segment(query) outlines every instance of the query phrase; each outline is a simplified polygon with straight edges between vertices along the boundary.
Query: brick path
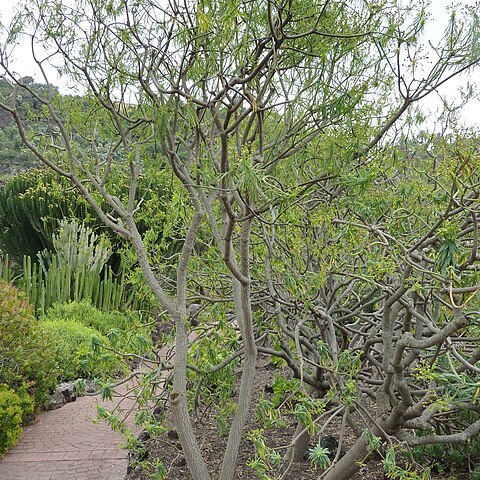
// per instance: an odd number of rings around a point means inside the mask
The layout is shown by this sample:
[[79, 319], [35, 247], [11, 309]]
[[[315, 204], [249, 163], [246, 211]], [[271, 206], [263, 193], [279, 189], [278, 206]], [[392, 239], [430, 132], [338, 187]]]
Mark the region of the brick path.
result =
[[[126, 474], [127, 460], [127, 452], [117, 447], [122, 441], [121, 435], [113, 431], [103, 421], [95, 424], [97, 397], [81, 397], [58, 410], [41, 413], [35, 421], [24, 429], [23, 435], [16, 447], [8, 451], [0, 462], [0, 480], [123, 480]], [[113, 403], [106, 403], [105, 406], [112, 408]]]

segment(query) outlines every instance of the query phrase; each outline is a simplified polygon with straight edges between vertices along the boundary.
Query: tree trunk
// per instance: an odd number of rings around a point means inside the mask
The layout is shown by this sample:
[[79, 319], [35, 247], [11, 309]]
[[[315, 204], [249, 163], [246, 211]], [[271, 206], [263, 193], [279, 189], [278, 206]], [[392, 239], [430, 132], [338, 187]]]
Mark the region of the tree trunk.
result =
[[339, 461], [332, 468], [327, 474], [324, 480], [349, 480], [359, 469], [357, 462], [362, 461], [369, 453], [366, 442], [363, 436], [360, 436], [355, 443]]
[[175, 331], [175, 355], [173, 385], [173, 390], [170, 396], [170, 401], [173, 419], [188, 466], [194, 480], [210, 480], [211, 478], [197, 442], [192, 426], [189, 415], [186, 394], [186, 377], [188, 342], [188, 336], [186, 316], [178, 315], [175, 319], [176, 330]]
[[305, 456], [311, 437], [307, 432], [304, 424], [299, 420], [298, 422], [294, 436], [293, 445], [289, 447], [286, 453], [284, 458], [286, 462], [301, 462], [305, 460]]
[[235, 473], [240, 445], [252, 398], [252, 392], [255, 379], [255, 374], [257, 358], [257, 349], [254, 336], [250, 299], [250, 289], [249, 285], [242, 285], [232, 274], [232, 281], [236, 313], [242, 336], [244, 347], [244, 362], [237, 406], [237, 410], [233, 419], [230, 431], [219, 477], [219, 480], [233, 480], [235, 477]]
[[[195, 436], [189, 416], [186, 394], [186, 378], [188, 343], [188, 336], [186, 306], [184, 291], [179, 292], [180, 301], [176, 304], [163, 291], [157, 281], [151, 269], [145, 247], [132, 219], [128, 224], [133, 232], [131, 241], [135, 248], [144, 277], [159, 300], [165, 307], [174, 321], [175, 325], [175, 356], [173, 376], [173, 389], [170, 398], [173, 419], [188, 466], [194, 480], [212, 480]], [[196, 216], [189, 230], [192, 238], [188, 243], [193, 245], [194, 233], [200, 222], [200, 215]], [[184, 248], [185, 256], [185, 265], [191, 245]], [[176, 283], [184, 283], [183, 278]]]

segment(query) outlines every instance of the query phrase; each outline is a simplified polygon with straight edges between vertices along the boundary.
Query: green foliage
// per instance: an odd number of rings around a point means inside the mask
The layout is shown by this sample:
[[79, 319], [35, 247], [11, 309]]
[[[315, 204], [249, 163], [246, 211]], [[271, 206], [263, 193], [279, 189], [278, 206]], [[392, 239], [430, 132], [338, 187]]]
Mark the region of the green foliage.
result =
[[53, 322], [74, 321], [93, 329], [108, 338], [110, 346], [116, 351], [128, 354], [149, 355], [152, 349], [151, 334], [151, 325], [147, 326], [142, 323], [140, 318], [137, 314], [131, 313], [124, 313], [116, 311], [103, 312], [86, 301], [63, 304], [57, 304], [48, 310], [45, 318]]
[[460, 247], [457, 242], [457, 236], [461, 226], [453, 225], [448, 225], [439, 229], [438, 234], [442, 241], [442, 243], [439, 249], [436, 261], [436, 265], [439, 271], [444, 275], [450, 276], [451, 278], [457, 267], [459, 255], [461, 251]]
[[[46, 169], [37, 169], [23, 172], [8, 180], [0, 190], [0, 249], [11, 257], [21, 268], [25, 256], [30, 257], [31, 267], [27, 264], [27, 289], [32, 303], [42, 311], [60, 298], [49, 300], [51, 293], [42, 290], [41, 283], [37, 292], [35, 286], [28, 283], [30, 279], [44, 277], [52, 257], [57, 256], [57, 267], [64, 264], [63, 260], [77, 258], [71, 266], [72, 271], [83, 271], [78, 261], [95, 255], [94, 249], [105, 243], [111, 243], [109, 263], [116, 273], [119, 269], [119, 256], [121, 251], [128, 284], [137, 308], [150, 309], [157, 305], [150, 290], [146, 287], [130, 247], [125, 246], [121, 240], [110, 232], [109, 241], [103, 234], [101, 242], [97, 243], [99, 237], [87, 228], [95, 228], [95, 233], [104, 227], [85, 200], [67, 180]], [[179, 215], [166, 215], [168, 201], [172, 193], [171, 177], [163, 171], [150, 167], [140, 174], [138, 193], [145, 205], [137, 216], [138, 228], [143, 233], [153, 261], [158, 261], [166, 274], [171, 275], [173, 265], [166, 265], [158, 259], [172, 257], [182, 245], [177, 239], [181, 223]], [[117, 308], [125, 287], [116, 286], [111, 272], [105, 267], [103, 276], [108, 279], [102, 290], [94, 286], [95, 297], [91, 300], [103, 309]], [[128, 190], [118, 172], [112, 172], [110, 180], [115, 193], [122, 199]], [[95, 276], [87, 267], [82, 279], [78, 280], [79, 288], [86, 284], [85, 297], [81, 293], [76, 297], [88, 298], [88, 285]], [[35, 264], [40, 251], [44, 265], [41, 274]], [[61, 221], [77, 226], [77, 232], [72, 228], [67, 231], [62, 225]], [[173, 200], [171, 211], [182, 210], [181, 204]], [[52, 273], [52, 277], [68, 276], [66, 271]], [[72, 241], [75, 233], [85, 244]], [[86, 248], [89, 252], [87, 257], [81, 257]], [[67, 296], [68, 281], [62, 294]], [[47, 305], [42, 304], [44, 297]]]
[[306, 427], [308, 435], [312, 435], [315, 433], [316, 427], [314, 422], [314, 418], [311, 411], [306, 404], [298, 402], [295, 407], [294, 412], [296, 418]]
[[320, 357], [321, 365], [325, 366], [331, 364], [331, 361], [329, 352], [327, 344], [322, 340], [318, 340], [317, 343], [317, 349]]
[[394, 447], [390, 447], [386, 452], [383, 458], [383, 462], [385, 473], [385, 477], [389, 479], [400, 480], [431, 480], [430, 468], [424, 468], [417, 465], [412, 465], [407, 463], [403, 466], [397, 465], [396, 450]]
[[[144, 170], [140, 173], [139, 186], [139, 194], [143, 201], [142, 207], [136, 214], [137, 227], [141, 233], [152, 265], [154, 265], [158, 275], [162, 277], [166, 287], [169, 291], [173, 292], [175, 288], [176, 268], [179, 252], [183, 243], [183, 239], [188, 223], [190, 212], [188, 205], [188, 199], [167, 168], [163, 168], [164, 158], [158, 158], [158, 152], [153, 160], [145, 159]], [[120, 252], [125, 281], [136, 309], [141, 309], [147, 311], [154, 311], [161, 308], [150, 287], [145, 283], [135, 250], [130, 245], [123, 245]], [[119, 182], [125, 182], [124, 178], [119, 175]]]
[[10, 119], [6, 116], [4, 112], [0, 111], [0, 144], [2, 148], [0, 150], [0, 175], [6, 179], [22, 170], [38, 165], [33, 156], [24, 146], [17, 129]]
[[286, 421], [282, 418], [280, 409], [276, 406], [274, 401], [270, 401], [262, 396], [257, 402], [256, 407], [256, 418], [264, 428], [268, 428], [274, 426], [278, 427], [282, 427], [286, 426]]
[[56, 257], [53, 258], [46, 272], [36, 263], [32, 263], [29, 257], [25, 257], [23, 272], [23, 276], [16, 281], [27, 294], [30, 300], [35, 307], [36, 312], [42, 314], [51, 306], [56, 303], [85, 300], [92, 302], [102, 310], [117, 309], [123, 304], [125, 288], [122, 275], [120, 278], [115, 277], [111, 269], [106, 267], [103, 278], [95, 272], [84, 267], [74, 272], [68, 263], [58, 263]]
[[215, 329], [205, 324], [205, 328], [209, 330], [208, 334], [198, 339], [189, 353], [189, 361], [201, 368], [201, 375], [189, 371], [189, 378], [193, 381], [198, 381], [199, 388], [195, 395], [195, 406], [214, 405], [221, 408], [225, 407], [225, 412], [221, 413], [219, 417], [222, 425], [226, 425], [232, 409], [225, 402], [231, 399], [233, 387], [235, 380], [234, 369], [238, 362], [236, 358], [220, 369], [215, 368], [227, 358], [236, 350], [238, 341], [235, 330], [220, 318]]
[[276, 374], [272, 386], [274, 392], [273, 394], [272, 401], [273, 405], [278, 406], [284, 402], [289, 406], [293, 405], [302, 397], [302, 393], [300, 387], [300, 382], [296, 379], [290, 379], [280, 374]]
[[329, 452], [329, 448], [323, 448], [319, 443], [313, 448], [309, 449], [309, 458], [312, 463], [317, 467], [321, 469], [325, 469], [329, 466], [330, 462], [329, 454], [334, 452]]
[[[26, 149], [17, 128], [14, 123], [12, 116], [0, 109], [0, 175], [8, 177], [17, 173], [22, 170], [28, 169], [38, 165], [38, 161], [30, 151]], [[17, 106], [24, 115], [28, 116], [30, 125], [42, 130], [44, 134], [51, 133], [51, 126], [42, 116], [42, 105], [29, 90], [14, 90], [10, 84], [3, 78], [0, 81], [0, 101], [6, 101], [11, 100], [14, 95]], [[39, 93], [46, 91], [46, 86], [34, 82], [32, 77], [25, 77], [21, 80], [31, 89]], [[55, 87], [50, 87], [53, 91], [57, 91]]]
[[286, 425], [286, 419], [293, 414], [305, 427], [309, 435], [315, 434], [318, 426], [316, 422], [317, 418], [325, 411], [326, 406], [334, 392], [332, 391], [326, 393], [324, 397], [319, 399], [310, 397], [301, 386], [299, 380], [295, 379], [290, 379], [280, 374], [276, 374], [272, 385], [273, 393], [270, 401], [262, 395], [256, 405], [256, 416], [262, 428], [268, 428], [273, 426], [280, 429]]
[[[118, 309], [126, 300], [127, 282], [130, 293], [128, 303], [135, 303], [134, 308], [152, 310], [157, 304], [150, 290], [146, 287], [130, 247], [125, 246], [121, 240], [110, 232], [108, 238], [105, 234], [97, 235], [104, 228], [89, 205], [67, 181], [50, 170], [40, 169], [23, 172], [8, 180], [0, 190], [0, 249], [17, 263], [17, 273], [23, 271], [26, 278], [19, 281], [28, 294], [32, 304], [43, 313], [55, 302], [88, 298], [103, 310]], [[178, 235], [180, 219], [172, 215], [166, 217], [167, 199], [171, 195], [170, 178], [160, 171], [150, 168], [140, 176], [139, 196], [144, 200], [144, 209], [137, 215], [138, 227], [143, 234], [153, 260], [165, 267], [164, 272], [170, 276], [172, 265], [166, 265], [158, 259], [173, 256], [182, 244], [172, 238]], [[128, 190], [119, 177], [115, 176], [113, 187], [119, 197], [123, 197]], [[115, 278], [114, 272], [120, 271], [120, 251], [126, 275]], [[181, 209], [181, 205], [172, 205], [172, 210]], [[102, 276], [104, 282], [100, 285], [98, 275]], [[36, 265], [39, 260], [42, 270]], [[159, 210], [158, 205], [166, 205]]]
[[369, 451], [375, 451], [379, 450], [382, 444], [382, 438], [372, 434], [370, 430], [366, 429], [363, 433], [363, 437], [365, 438], [367, 445]]
[[278, 451], [267, 446], [266, 444], [264, 431], [260, 429], [255, 429], [248, 432], [247, 437], [253, 444], [255, 452], [254, 458], [247, 461], [247, 465], [252, 469], [259, 480], [270, 480], [269, 473], [281, 464], [282, 457]]
[[104, 347], [111, 348], [108, 338], [101, 334], [96, 330], [73, 320], [65, 320], [61, 321], [51, 320], [47, 317], [42, 322], [42, 329], [52, 340], [55, 346], [56, 370], [58, 380], [74, 380], [78, 378], [97, 379], [103, 379], [116, 376], [126, 371], [126, 366], [118, 356], [111, 352], [106, 351]]
[[36, 258], [37, 253], [45, 249], [53, 250], [53, 238], [58, 226], [58, 221], [64, 218], [79, 218], [88, 223], [92, 223], [94, 217], [86, 202], [65, 180], [58, 177], [50, 170], [41, 169], [26, 171], [8, 180], [0, 190], [0, 247], [3, 252], [8, 254], [21, 265], [24, 255]]
[[4, 384], [0, 384], [0, 459], [10, 447], [15, 445], [21, 434], [22, 430], [22, 423], [26, 417], [33, 413], [34, 407], [34, 401], [26, 392], [24, 388], [19, 390], [18, 393]]
[[0, 457], [11, 447], [15, 445], [21, 435], [22, 409], [20, 405], [20, 398], [13, 390], [4, 385], [0, 385]]
[[228, 436], [230, 429], [231, 421], [236, 411], [236, 404], [230, 399], [226, 399], [217, 409], [214, 417], [218, 428], [220, 436], [224, 437]]
[[68, 264], [74, 272], [84, 269], [100, 274], [105, 266], [111, 254], [111, 247], [109, 241], [104, 237], [100, 237], [82, 223], [75, 221], [68, 221], [63, 219], [59, 221], [58, 230], [53, 236], [52, 242], [53, 250], [53, 254], [49, 251], [44, 251], [39, 254], [39, 259], [44, 270], [48, 270], [48, 267], [53, 258], [57, 258], [59, 264]]
[[[259, 345], [275, 345], [302, 382], [277, 388], [271, 401], [262, 399], [257, 412], [265, 422], [277, 421], [280, 408], [295, 414], [312, 435], [328, 401], [355, 407], [367, 383], [371, 397], [382, 396], [390, 400], [380, 420], [399, 421], [390, 434], [402, 429], [408, 416], [395, 415], [408, 397], [411, 413], [421, 415], [432, 399], [418, 392], [441, 389], [450, 377], [453, 389], [461, 382], [435, 370], [415, 373], [414, 366], [427, 358], [447, 356], [440, 330], [451, 323], [463, 335], [461, 322], [452, 321], [449, 306], [478, 282], [478, 177], [464, 160], [423, 148], [420, 152], [386, 145], [401, 129], [398, 120], [405, 117], [407, 108], [439, 88], [447, 80], [478, 62], [479, 18], [472, 8], [470, 25], [453, 18], [443, 44], [435, 52], [430, 70], [422, 71], [423, 52], [415, 47], [424, 27], [426, 12], [423, 2], [417, 8], [394, 1], [351, 2], [283, 2], [208, 0], [164, 6], [141, 1], [81, 2], [65, 10], [59, 1], [30, 2], [25, 28], [35, 27], [38, 40], [65, 53], [61, 72], [88, 87], [84, 98], [46, 94], [43, 112], [62, 132], [28, 132], [37, 151], [77, 180], [126, 238], [133, 238], [143, 262], [150, 262], [149, 283], [156, 283], [157, 296], [174, 318], [183, 309], [185, 297], [205, 300], [209, 315], [188, 360], [198, 366], [188, 377], [189, 392], [182, 391], [186, 378], [174, 378], [181, 398], [217, 407], [232, 395], [234, 361], [221, 370], [218, 366], [241, 347], [236, 334], [223, 328], [236, 314], [245, 342], [254, 334]], [[206, 217], [193, 244], [192, 256], [183, 255], [188, 276], [175, 293], [175, 271], [178, 249], [194, 209]], [[34, 278], [53, 268], [58, 302], [71, 298], [70, 264], [57, 258], [29, 277]], [[251, 436], [257, 452], [252, 464], [265, 477], [279, 456], [266, 448], [262, 431]], [[181, 179], [184, 189], [171, 188], [168, 195], [154, 194], [142, 182], [148, 182], [151, 161], [164, 187], [170, 174]], [[130, 283], [145, 296], [134, 253], [126, 247], [124, 257]], [[398, 467], [389, 450], [384, 460], [387, 475], [407, 478], [414, 470]], [[24, 122], [38, 115], [28, 102], [21, 102], [20, 116]], [[91, 355], [101, 355], [104, 339], [91, 337]], [[326, 396], [313, 401], [303, 389], [306, 382]], [[414, 113], [404, 121], [412, 128], [421, 115]], [[138, 93], [134, 106], [126, 103], [129, 92]], [[454, 280], [449, 299], [444, 276]], [[446, 397], [434, 407], [446, 414]], [[116, 329], [106, 333], [113, 344], [118, 340]], [[464, 230], [444, 230], [450, 221]], [[477, 315], [477, 311], [465, 312], [465, 323]], [[468, 382], [460, 393], [476, 392]], [[108, 398], [113, 392], [107, 384], [102, 393]], [[78, 33], [79, 23], [93, 34]], [[411, 346], [426, 339], [426, 349]], [[431, 422], [445, 420], [434, 412]], [[139, 349], [147, 343], [138, 335]], [[179, 367], [186, 361], [178, 351]], [[228, 424], [227, 407], [221, 422]], [[318, 463], [326, 453], [318, 450]], [[249, 331], [251, 316], [256, 326]], [[370, 448], [379, 442], [371, 437]]]
[[150, 479], [153, 480], [166, 480], [168, 473], [168, 469], [164, 464], [164, 463], [158, 460], [153, 464], [152, 468], [153, 472], [149, 474]]
[[[480, 438], [478, 435], [465, 442], [450, 444], [444, 444], [422, 445], [411, 450], [412, 457], [418, 464], [427, 465], [433, 470], [443, 472], [455, 472], [467, 470], [472, 472], [480, 461]], [[452, 425], [447, 427], [447, 431], [438, 430], [435, 434], [451, 433], [451, 429], [470, 424], [479, 420], [480, 416], [478, 413], [465, 411], [458, 413], [452, 423]], [[426, 435], [431, 432], [425, 432]]]
[[[155, 459], [151, 460], [147, 459], [148, 460], [137, 461], [139, 460], [130, 460], [132, 468], [134, 469], [138, 467], [140, 468], [143, 474], [147, 475], [148, 480], [166, 480], [169, 470], [165, 464], [159, 459]], [[142, 446], [134, 448], [137, 452], [143, 450]], [[129, 446], [128, 448], [130, 451], [134, 449]]]
[[54, 235], [53, 242], [54, 254], [45, 249], [39, 256], [40, 263], [33, 263], [30, 257], [24, 257], [23, 274], [17, 282], [27, 294], [36, 311], [42, 314], [55, 303], [61, 303], [84, 300], [90, 301], [102, 310], [117, 309], [124, 304], [125, 296], [123, 277], [115, 278], [112, 271], [106, 264], [110, 255], [109, 244], [103, 237], [99, 237], [90, 229], [74, 221], [68, 222], [61, 220], [58, 233]]
[[76, 321], [86, 326], [94, 329], [104, 335], [108, 335], [113, 330], [121, 331], [134, 330], [138, 323], [138, 319], [133, 316], [128, 316], [117, 311], [110, 311], [104, 312], [95, 307], [85, 299], [81, 301], [62, 304], [56, 304], [47, 311], [46, 317], [51, 321]]
[[25, 295], [6, 282], [0, 280], [0, 356], [2, 360], [0, 364], [0, 383], [8, 386], [18, 392], [24, 387], [34, 400], [36, 407], [40, 407], [46, 399], [49, 392], [54, 387], [56, 378], [54, 372], [55, 361], [52, 341], [43, 329], [42, 324], [34, 318], [31, 307], [25, 299]]

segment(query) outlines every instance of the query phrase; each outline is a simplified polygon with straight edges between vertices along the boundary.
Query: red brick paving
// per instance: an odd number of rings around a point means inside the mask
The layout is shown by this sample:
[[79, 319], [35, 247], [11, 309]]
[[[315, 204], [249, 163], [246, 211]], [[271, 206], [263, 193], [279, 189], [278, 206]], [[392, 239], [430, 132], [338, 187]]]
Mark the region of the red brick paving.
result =
[[[58, 410], [41, 413], [33, 423], [26, 427], [17, 446], [7, 452], [0, 462], [0, 480], [123, 480], [126, 474], [127, 460], [127, 452], [119, 448], [122, 438], [120, 434], [111, 430], [104, 422], [95, 423], [97, 397], [82, 397]], [[106, 403], [111, 408], [116, 403]]]

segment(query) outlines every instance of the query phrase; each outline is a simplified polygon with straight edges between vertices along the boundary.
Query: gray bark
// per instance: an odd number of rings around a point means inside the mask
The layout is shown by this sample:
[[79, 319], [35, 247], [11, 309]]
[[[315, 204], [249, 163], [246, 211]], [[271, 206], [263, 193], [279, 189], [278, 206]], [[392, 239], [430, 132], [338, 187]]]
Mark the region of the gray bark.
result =
[[298, 421], [296, 429], [294, 436], [294, 440], [292, 442], [292, 446], [288, 448], [284, 458], [285, 462], [300, 462], [304, 461], [306, 452], [310, 442], [311, 436], [307, 432], [304, 424], [300, 421]]

